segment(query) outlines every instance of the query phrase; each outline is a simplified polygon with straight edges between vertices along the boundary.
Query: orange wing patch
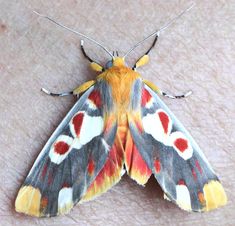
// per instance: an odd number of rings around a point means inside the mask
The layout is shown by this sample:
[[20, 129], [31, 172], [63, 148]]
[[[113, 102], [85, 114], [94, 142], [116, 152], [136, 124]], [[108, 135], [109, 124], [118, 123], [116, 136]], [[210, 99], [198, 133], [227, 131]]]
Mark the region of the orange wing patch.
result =
[[150, 177], [152, 173], [152, 172], [146, 164], [139, 152], [135, 144], [134, 143], [132, 138], [130, 132], [128, 132], [127, 137], [125, 151], [125, 164], [127, 171], [128, 175], [137, 182], [137, 183], [141, 185], [145, 185]]
[[104, 166], [88, 189], [85, 195], [82, 199], [81, 202], [86, 201], [88, 201], [105, 192], [114, 185], [121, 179], [124, 159], [123, 151], [122, 147], [118, 139], [116, 139], [114, 144], [112, 148], [110, 150], [108, 158]]

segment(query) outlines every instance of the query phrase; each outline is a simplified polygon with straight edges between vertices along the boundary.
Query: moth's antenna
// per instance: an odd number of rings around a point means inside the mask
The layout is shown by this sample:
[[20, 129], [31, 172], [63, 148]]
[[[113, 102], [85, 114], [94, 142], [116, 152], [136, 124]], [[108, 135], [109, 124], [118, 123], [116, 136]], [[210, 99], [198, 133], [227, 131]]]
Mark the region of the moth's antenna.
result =
[[159, 36], [161, 32], [165, 30], [167, 28], [173, 23], [177, 20], [184, 14], [188, 11], [192, 9], [195, 5], [195, 3], [192, 3], [191, 6], [186, 9], [179, 14], [168, 22], [158, 30], [154, 32], [142, 40], [140, 41], [136, 44], [129, 50], [128, 50], [124, 56], [124, 58], [131, 52], [145, 41], [152, 37], [156, 35]]
[[101, 44], [95, 40], [89, 37], [84, 34], [79, 32], [80, 31], [76, 31], [58, 22], [57, 22], [53, 19], [45, 15], [41, 14], [36, 11], [32, 11], [38, 15], [47, 19], [59, 26], [68, 30], [76, 34], [81, 36], [94, 43], [100, 47], [113, 58], [115, 57], [112, 55], [113, 54], [109, 52], [108, 49]]

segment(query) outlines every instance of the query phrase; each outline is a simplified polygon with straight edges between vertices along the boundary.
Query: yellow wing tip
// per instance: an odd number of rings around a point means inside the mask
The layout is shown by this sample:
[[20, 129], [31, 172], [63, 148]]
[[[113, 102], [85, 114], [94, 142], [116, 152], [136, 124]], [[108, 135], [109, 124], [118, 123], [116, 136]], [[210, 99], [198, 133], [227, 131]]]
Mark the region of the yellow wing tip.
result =
[[130, 178], [137, 182], [137, 184], [144, 186], [148, 181], [151, 175], [151, 174], [149, 175], [146, 171], [146, 174], [142, 173], [137, 169], [132, 169], [132, 170], [128, 172], [127, 170], [127, 172]]
[[204, 211], [209, 211], [216, 208], [226, 205], [227, 201], [227, 197], [223, 187], [221, 183], [219, 181], [213, 180], [208, 183], [204, 185], [203, 189], [205, 202], [205, 206]]
[[40, 217], [40, 210], [41, 194], [39, 190], [31, 186], [23, 186], [19, 191], [17, 197], [15, 201], [15, 209], [17, 212], [27, 214], [33, 216]]

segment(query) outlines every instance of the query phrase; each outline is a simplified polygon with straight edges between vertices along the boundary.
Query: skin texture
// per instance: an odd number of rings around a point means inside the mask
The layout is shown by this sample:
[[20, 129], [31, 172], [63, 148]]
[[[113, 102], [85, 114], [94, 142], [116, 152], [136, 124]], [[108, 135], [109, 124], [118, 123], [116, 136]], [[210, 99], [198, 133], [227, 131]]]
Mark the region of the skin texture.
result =
[[[235, 225], [235, 192], [234, 166], [235, 168], [234, 139], [234, 116], [235, 112], [234, 101], [235, 80], [234, 75], [234, 41], [235, 34], [232, 29], [234, 8], [231, 1], [198, 1], [195, 7], [161, 35], [154, 49], [150, 55], [150, 63], [138, 70], [144, 78], [150, 80], [164, 90], [179, 94], [192, 88], [194, 94], [184, 100], [172, 100], [164, 98], [165, 102], [189, 131], [201, 147], [222, 182], [228, 197], [227, 206], [211, 212], [201, 214], [185, 212], [162, 198], [163, 192], [152, 177], [145, 188], [139, 186], [125, 175], [121, 182], [105, 194], [93, 201], [77, 206], [66, 216], [48, 219], [37, 219], [19, 214], [14, 211], [14, 202], [17, 191], [46, 141], [76, 100], [72, 97], [55, 98], [42, 94], [39, 88], [44, 87], [56, 92], [71, 90], [86, 81], [93, 79], [97, 73], [90, 71], [88, 61], [83, 57], [79, 48], [80, 38], [61, 29], [32, 13], [32, 9], [49, 15], [68, 26], [79, 30], [84, 33], [105, 44], [110, 51], [117, 50], [122, 54], [138, 41], [165, 23], [183, 9], [189, 5], [189, 1], [147, 1], [115, 1], [36, 1], [21, 1], [0, 1], [0, 91], [0, 169], [0, 225], [9, 225], [129, 225], [189, 225], [193, 222], [198, 225]], [[85, 47], [89, 55], [99, 62], [104, 63], [110, 58], [97, 47], [85, 41]], [[140, 47], [127, 58], [127, 62], [132, 66], [135, 60], [146, 51], [150, 41]]]

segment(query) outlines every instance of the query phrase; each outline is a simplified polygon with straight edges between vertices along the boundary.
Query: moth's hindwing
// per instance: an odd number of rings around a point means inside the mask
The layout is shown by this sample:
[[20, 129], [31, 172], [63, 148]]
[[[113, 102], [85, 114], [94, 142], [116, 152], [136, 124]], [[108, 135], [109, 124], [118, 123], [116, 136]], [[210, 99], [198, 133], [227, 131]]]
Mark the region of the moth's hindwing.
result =
[[112, 111], [112, 99], [109, 87], [103, 82], [97, 82], [95, 85], [88, 89], [76, 103], [58, 127], [46, 144], [38, 157], [18, 193], [15, 203], [16, 211], [31, 215], [40, 217], [47, 216], [55, 216], [59, 214], [67, 213], [76, 203], [82, 200], [88, 200], [105, 191], [118, 181], [121, 177], [121, 171], [123, 159], [122, 153], [120, 153], [115, 142], [115, 137], [117, 129], [117, 123]]
[[[168, 108], [160, 99], [153, 90], [143, 83], [141, 88], [132, 96], [136, 105], [133, 109], [134, 114], [129, 114], [129, 126], [132, 138], [136, 147], [148, 167], [155, 177], [165, 193], [165, 197], [175, 203], [184, 210], [191, 211], [207, 211], [226, 204], [227, 198], [223, 188], [220, 182], [201, 150], [189, 134]], [[148, 176], [151, 173], [147, 172]]]

